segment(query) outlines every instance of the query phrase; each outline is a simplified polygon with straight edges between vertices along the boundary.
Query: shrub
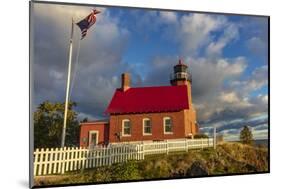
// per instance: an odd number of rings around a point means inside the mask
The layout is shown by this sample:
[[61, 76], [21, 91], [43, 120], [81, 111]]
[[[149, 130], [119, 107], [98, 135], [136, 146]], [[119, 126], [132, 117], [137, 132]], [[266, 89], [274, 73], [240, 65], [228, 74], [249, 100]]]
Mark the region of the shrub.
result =
[[138, 164], [134, 161], [129, 161], [127, 162], [115, 164], [111, 167], [110, 168], [111, 180], [114, 181], [128, 180], [132, 180], [141, 179], [139, 172]]
[[199, 134], [201, 133], [194, 135], [194, 139], [205, 138], [210, 138], [205, 134]]

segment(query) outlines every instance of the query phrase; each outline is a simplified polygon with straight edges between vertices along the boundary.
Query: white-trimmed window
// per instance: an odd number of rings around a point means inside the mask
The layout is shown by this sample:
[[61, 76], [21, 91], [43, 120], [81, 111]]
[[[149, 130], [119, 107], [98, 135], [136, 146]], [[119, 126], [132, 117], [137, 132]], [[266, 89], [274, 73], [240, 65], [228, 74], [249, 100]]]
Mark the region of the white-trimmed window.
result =
[[122, 136], [131, 136], [131, 121], [129, 119], [126, 119], [122, 120]]
[[164, 130], [164, 134], [172, 134], [173, 133], [172, 128], [172, 119], [169, 117], [164, 117], [163, 120]]
[[92, 131], [89, 131], [89, 147], [90, 147], [94, 146], [98, 144], [98, 136], [99, 132], [94, 130], [90, 130]]
[[151, 135], [152, 133], [152, 128], [151, 119], [147, 118], [144, 118], [143, 121], [143, 135]]

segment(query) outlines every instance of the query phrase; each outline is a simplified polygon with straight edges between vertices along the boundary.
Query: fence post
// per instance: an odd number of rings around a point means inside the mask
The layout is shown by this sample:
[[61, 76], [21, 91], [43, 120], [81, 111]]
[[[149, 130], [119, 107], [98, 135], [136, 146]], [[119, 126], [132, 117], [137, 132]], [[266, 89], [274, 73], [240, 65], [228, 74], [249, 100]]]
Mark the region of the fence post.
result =
[[62, 160], [61, 158], [62, 167], [61, 174], [64, 174], [65, 170], [65, 155], [66, 147], [62, 148]]
[[43, 175], [46, 175], [47, 173], [47, 168], [49, 161], [48, 163], [49, 159], [48, 161], [49, 155], [49, 148], [46, 148], [44, 160], [44, 164]]
[[82, 150], [82, 169], [85, 169], [85, 166], [86, 162], [85, 162], [87, 158], [86, 153], [87, 153], [86, 150], [87, 149], [85, 149], [82, 147], [81, 146]]
[[114, 164], [115, 162], [116, 157], [115, 156], [115, 150], [114, 146], [112, 146], [111, 153], [111, 164]]
[[55, 148], [54, 151], [55, 154], [54, 159], [55, 159], [54, 162], [54, 166], [53, 173], [57, 173], [59, 171], [57, 171], [58, 157], [58, 148]]
[[67, 147], [65, 153], [65, 159], [66, 163], [65, 161], [66, 166], [65, 167], [65, 171], [69, 171], [69, 161], [71, 160], [70, 157], [70, 147]]
[[112, 165], [112, 154], [113, 150], [111, 149], [114, 149], [110, 146], [108, 146], [109, 152], [109, 165]]
[[168, 141], [166, 139], [166, 154], [168, 154], [169, 150]]
[[50, 152], [49, 161], [48, 174], [52, 174], [53, 173], [52, 168], [53, 170], [54, 160], [53, 162], [54, 155], [53, 148], [51, 148]]
[[140, 144], [138, 145], [137, 156], [137, 160], [140, 160], [141, 158], [141, 148], [142, 144]]
[[144, 143], [142, 143], [142, 147], [141, 150], [142, 148], [141, 155], [143, 161], [144, 158]]
[[140, 160], [140, 156], [141, 144], [138, 144], [137, 149], [137, 160]]
[[39, 157], [39, 163], [38, 161], [39, 165], [38, 170], [38, 175], [41, 175], [42, 174], [42, 170], [43, 164], [42, 165], [43, 161], [43, 156], [44, 150], [42, 147], [38, 155], [39, 155], [38, 159]]
[[139, 144], [137, 144], [135, 149], [134, 158], [136, 160], [138, 160], [138, 154], [139, 148]]
[[74, 147], [71, 147], [70, 151], [71, 149], [70, 154], [70, 160], [71, 158], [70, 165], [70, 171], [72, 171], [74, 166], [74, 160], [73, 162], [74, 156]]
[[37, 148], [34, 154], [34, 158], [33, 169], [34, 167], [33, 171], [33, 175], [36, 176], [37, 174], [37, 167], [38, 163], [39, 149]]
[[138, 160], [138, 148], [139, 144], [136, 144], [135, 148], [134, 159], [137, 160]]
[[188, 152], [188, 139], [186, 137], [185, 142], [185, 151]]

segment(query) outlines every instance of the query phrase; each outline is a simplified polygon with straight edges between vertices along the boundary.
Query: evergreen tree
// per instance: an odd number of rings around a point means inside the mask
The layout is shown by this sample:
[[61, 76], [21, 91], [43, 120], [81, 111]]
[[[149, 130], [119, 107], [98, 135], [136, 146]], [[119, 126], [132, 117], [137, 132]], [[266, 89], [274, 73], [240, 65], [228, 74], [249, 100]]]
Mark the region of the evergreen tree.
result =
[[253, 136], [251, 130], [249, 126], [244, 126], [240, 133], [240, 141], [244, 144], [248, 144], [252, 145], [253, 143]]

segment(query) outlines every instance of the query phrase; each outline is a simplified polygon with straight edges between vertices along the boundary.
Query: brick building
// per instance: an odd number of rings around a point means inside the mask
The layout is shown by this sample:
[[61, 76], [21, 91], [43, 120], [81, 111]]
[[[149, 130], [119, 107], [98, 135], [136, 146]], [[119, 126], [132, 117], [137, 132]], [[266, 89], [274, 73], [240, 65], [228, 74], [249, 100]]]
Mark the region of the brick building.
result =
[[150, 141], [170, 139], [190, 138], [198, 132], [198, 126], [196, 120], [196, 112], [192, 104], [191, 85], [191, 76], [186, 65], [179, 59], [179, 63], [174, 66], [174, 71], [171, 76], [170, 80], [171, 86], [138, 87], [138, 88], [131, 87], [130, 82], [130, 75], [127, 73], [122, 74], [121, 79], [122, 81], [121, 88], [116, 89], [111, 101], [106, 110], [106, 112], [109, 116], [108, 120], [97, 121], [81, 123], [80, 138], [80, 146], [86, 147], [90, 145], [103, 144], [122, 142]]

